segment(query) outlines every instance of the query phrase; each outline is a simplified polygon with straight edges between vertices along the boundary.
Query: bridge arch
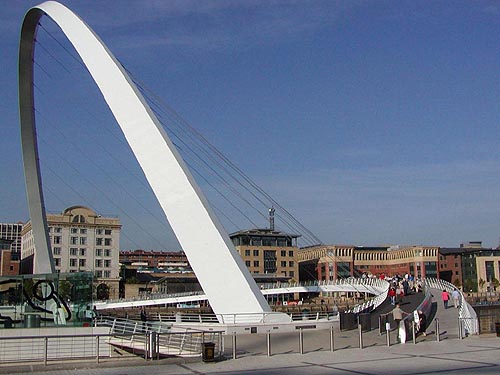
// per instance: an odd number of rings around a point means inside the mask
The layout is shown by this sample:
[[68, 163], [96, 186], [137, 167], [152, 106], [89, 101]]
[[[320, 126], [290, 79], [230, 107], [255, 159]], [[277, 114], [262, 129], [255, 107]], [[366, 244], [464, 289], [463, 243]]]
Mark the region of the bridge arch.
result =
[[22, 148], [28, 201], [36, 250], [35, 273], [50, 273], [55, 271], [49, 242], [41, 181], [35, 125], [33, 79], [33, 66], [36, 35], [39, 19], [46, 14], [57, 24], [74, 47], [97, 85], [113, 114], [142, 169], [179, 242], [184, 250], [213, 309], [218, 314], [258, 313], [269, 312], [270, 308], [234, 247], [226, 232], [212, 211], [206, 199], [160, 123], [122, 66], [95, 33], [82, 20], [66, 7], [54, 1], [48, 1], [30, 9], [25, 16], [21, 32], [19, 59], [19, 98]]

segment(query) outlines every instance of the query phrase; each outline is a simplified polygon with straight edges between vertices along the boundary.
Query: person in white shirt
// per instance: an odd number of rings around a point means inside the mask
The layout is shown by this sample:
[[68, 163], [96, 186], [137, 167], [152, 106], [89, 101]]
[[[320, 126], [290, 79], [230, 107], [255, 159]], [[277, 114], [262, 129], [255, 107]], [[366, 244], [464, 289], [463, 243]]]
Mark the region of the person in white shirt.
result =
[[452, 293], [451, 297], [455, 308], [458, 308], [460, 304], [460, 292], [455, 288]]

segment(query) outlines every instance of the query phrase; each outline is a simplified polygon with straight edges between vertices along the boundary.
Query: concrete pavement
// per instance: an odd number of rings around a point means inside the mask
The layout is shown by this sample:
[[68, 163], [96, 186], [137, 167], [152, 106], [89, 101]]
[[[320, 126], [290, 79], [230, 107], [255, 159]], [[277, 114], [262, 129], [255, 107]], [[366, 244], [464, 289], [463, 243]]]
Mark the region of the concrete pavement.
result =
[[[437, 342], [435, 334], [417, 337], [417, 343], [395, 344], [396, 332], [391, 332], [392, 346], [386, 347], [386, 335], [378, 335], [378, 330], [374, 330], [363, 335], [364, 349], [359, 349], [359, 337], [356, 331], [339, 332], [338, 323], [334, 329], [334, 351], [330, 352], [330, 331], [303, 330], [304, 354], [299, 354], [299, 333], [295, 332], [271, 335], [271, 357], [267, 356], [266, 334], [237, 336], [237, 359], [232, 359], [231, 337], [226, 337], [225, 360], [212, 363], [204, 363], [197, 360], [169, 359], [147, 362], [142, 359], [103, 359], [100, 365], [92, 362], [52, 363], [47, 366], [39, 365], [21, 364], [0, 366], [0, 374], [77, 375], [140, 375], [225, 374], [229, 375], [244, 374], [291, 375], [307, 373], [311, 375], [330, 374], [359, 374], [372, 375], [403, 374], [407, 375], [444, 373], [452, 375], [459, 374], [500, 374], [500, 339], [494, 335], [471, 336], [459, 341], [457, 333], [457, 311], [452, 308], [444, 311], [437, 291], [434, 295], [436, 302], [436, 315], [440, 320], [441, 341]], [[433, 332], [435, 325], [432, 321], [427, 332]]]

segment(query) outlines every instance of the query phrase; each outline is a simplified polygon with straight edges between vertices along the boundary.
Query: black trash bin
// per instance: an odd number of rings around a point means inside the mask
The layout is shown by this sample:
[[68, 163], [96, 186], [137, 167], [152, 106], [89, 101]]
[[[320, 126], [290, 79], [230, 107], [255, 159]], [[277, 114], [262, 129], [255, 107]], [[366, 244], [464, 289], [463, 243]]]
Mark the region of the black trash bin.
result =
[[367, 313], [362, 313], [358, 314], [358, 324], [362, 325], [361, 326], [362, 332], [367, 332], [371, 331], [371, 314]]
[[500, 337], [500, 322], [496, 322], [495, 325], [496, 336], [499, 337]]
[[214, 362], [215, 360], [215, 343], [211, 342], [204, 342], [206, 343], [202, 343], [202, 358], [203, 362]]

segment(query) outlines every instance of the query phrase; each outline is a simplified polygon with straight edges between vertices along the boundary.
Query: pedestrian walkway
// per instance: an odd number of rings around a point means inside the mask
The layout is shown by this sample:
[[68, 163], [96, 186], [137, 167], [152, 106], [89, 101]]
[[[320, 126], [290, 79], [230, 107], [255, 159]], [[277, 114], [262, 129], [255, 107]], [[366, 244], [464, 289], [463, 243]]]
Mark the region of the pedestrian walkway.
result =
[[464, 375], [472, 373], [476, 375], [491, 375], [500, 373], [500, 338], [490, 335], [488, 336], [474, 336], [461, 340], [449, 338], [440, 341], [423, 341], [415, 345], [410, 343], [394, 345], [388, 348], [383, 346], [366, 347], [365, 349], [351, 348], [344, 348], [331, 352], [327, 350], [313, 350], [307, 349], [303, 355], [296, 352], [272, 354], [269, 358], [265, 353], [265, 343], [261, 353], [213, 363], [162, 360], [158, 362], [148, 362], [137, 360], [126, 362], [104, 362], [100, 364], [88, 363], [79, 368], [74, 364], [51, 364], [47, 367], [40, 366], [36, 367], [30, 366], [11, 368], [0, 367], [0, 373], [6, 374], [57, 375], [140, 375], [147, 373], [148, 375], [219, 374], [231, 375], [242, 374], [297, 375], [306, 373], [310, 375], [331, 374], [354, 374], [373, 375], [402, 374], [409, 375], [446, 373], [448, 375]]

